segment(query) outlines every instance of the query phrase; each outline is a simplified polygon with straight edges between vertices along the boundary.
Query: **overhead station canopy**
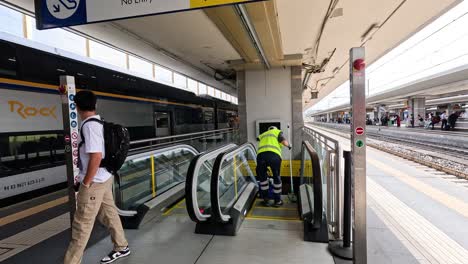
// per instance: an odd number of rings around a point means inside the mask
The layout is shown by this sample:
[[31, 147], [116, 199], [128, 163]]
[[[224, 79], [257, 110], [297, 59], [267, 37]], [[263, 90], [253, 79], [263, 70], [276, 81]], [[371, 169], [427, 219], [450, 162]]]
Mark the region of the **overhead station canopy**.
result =
[[[119, 1], [105, 0], [100, 1], [82, 0], [38, 0], [36, 6], [40, 12], [35, 14], [42, 28], [99, 22], [103, 20], [108, 22], [77, 26], [73, 29], [106, 43], [110, 43], [145, 58], [158, 59], [155, 54], [163, 54], [167, 63], [181, 62], [203, 75], [223, 81], [234, 88], [235, 82], [236, 70], [249, 69], [257, 69], [304, 64], [303, 73], [305, 80], [303, 86], [309, 92], [304, 92], [304, 102], [310, 107], [346, 81], [349, 77], [348, 60], [350, 47], [366, 47], [366, 63], [369, 65], [458, 3], [458, 0], [443, 0], [435, 1], [415, 0], [411, 1], [399, 0], [382, 1], [362, 0], [351, 1], [329, 0], [270, 0], [266, 1], [218, 0], [206, 1], [186, 0], [168, 1], [154, 0], [150, 1], [138, 0]], [[18, 0], [10, 3], [34, 13], [34, 4], [27, 0]], [[150, 16], [146, 15], [206, 7], [205, 4], [212, 8]], [[317, 99], [310, 99], [311, 91], [318, 92]], [[136, 16], [144, 16], [114, 21], [107, 21]], [[225, 5], [233, 3], [243, 3], [240, 5]], [[141, 44], [134, 46], [136, 40]]]

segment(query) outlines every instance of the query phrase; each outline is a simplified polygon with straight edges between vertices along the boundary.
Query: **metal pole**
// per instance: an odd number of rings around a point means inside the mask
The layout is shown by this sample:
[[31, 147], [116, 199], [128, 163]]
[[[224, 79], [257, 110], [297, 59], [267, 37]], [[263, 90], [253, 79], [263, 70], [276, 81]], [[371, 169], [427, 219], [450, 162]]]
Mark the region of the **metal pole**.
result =
[[78, 173], [78, 130], [78, 119], [74, 97], [76, 93], [75, 86], [75, 81], [73, 76], [60, 76], [60, 85], [59, 89], [62, 105], [62, 110], [64, 134], [65, 157], [69, 199], [70, 213], [70, 221], [73, 222], [74, 213], [76, 209], [76, 203], [74, 186], [75, 184], [75, 178]]
[[366, 139], [365, 132], [366, 126], [365, 79], [365, 49], [362, 47], [358, 48], [352, 48], [350, 51], [350, 87], [352, 119], [351, 130], [351, 135], [352, 166], [351, 170], [352, 188], [352, 199], [354, 204], [353, 211], [353, 237], [354, 263], [363, 264], [367, 264], [367, 244], [366, 209]]

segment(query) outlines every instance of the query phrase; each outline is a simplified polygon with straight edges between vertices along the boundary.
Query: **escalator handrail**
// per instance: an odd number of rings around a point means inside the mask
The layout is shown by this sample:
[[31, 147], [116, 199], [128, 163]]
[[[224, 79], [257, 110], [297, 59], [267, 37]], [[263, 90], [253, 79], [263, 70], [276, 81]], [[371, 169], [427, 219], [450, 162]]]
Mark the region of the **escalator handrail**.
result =
[[[219, 198], [219, 177], [222, 163], [225, 160], [232, 157], [242, 151], [246, 149], [250, 149], [252, 155], [256, 160], [257, 153], [256, 155], [256, 150], [255, 146], [251, 143], [246, 143], [230, 151], [219, 154], [214, 164], [213, 169], [211, 180], [211, 190], [210, 194], [211, 198], [212, 216], [212, 219], [217, 222], [222, 223], [228, 223], [231, 217], [222, 213], [221, 206]], [[233, 201], [229, 204], [233, 205], [236, 203]], [[257, 184], [255, 178], [253, 183]]]
[[167, 147], [167, 146], [155, 149], [150, 151], [139, 153], [133, 154], [127, 157], [125, 161], [126, 162], [135, 159], [141, 158], [147, 156], [158, 154], [172, 150], [179, 149], [177, 148], [182, 148], [190, 150], [193, 154], [197, 155], [200, 153], [194, 147], [187, 144], [177, 144], [179, 145], [175, 145]]
[[[313, 200], [314, 203], [312, 224], [315, 228], [319, 228], [322, 222], [323, 212], [323, 190], [321, 168], [320, 161], [318, 155], [316, 151], [308, 141], [303, 141], [302, 145], [303, 151], [307, 151], [311, 159], [312, 164], [313, 194], [314, 195]], [[304, 155], [302, 155], [301, 168], [301, 183], [303, 184], [305, 183], [304, 178], [304, 165], [305, 161], [304, 159]]]
[[[126, 158], [125, 162], [150, 156], [155, 155], [169, 151], [179, 149], [185, 149], [191, 152], [195, 155], [198, 155], [199, 153], [195, 148], [189, 145], [185, 144], [178, 144], [180, 145], [175, 145], [168, 147], [163, 147], [147, 152], [140, 153], [131, 155]], [[116, 206], [118, 210], [120, 215], [131, 216], [137, 215], [137, 211], [135, 210], [125, 210], [121, 209]], [[116, 189], [115, 187], [114, 190], [118, 191], [120, 194], [120, 187], [118, 184]], [[119, 195], [118, 193], [114, 193], [114, 196]], [[116, 184], [115, 180], [113, 184]]]
[[236, 147], [236, 144], [227, 144], [210, 151], [201, 153], [192, 159], [187, 172], [186, 181], [185, 191], [186, 195], [186, 205], [187, 211], [191, 219], [195, 222], [199, 222], [206, 221], [212, 215], [201, 213], [199, 207], [197, 193], [199, 171], [206, 161], [217, 157], [221, 153], [229, 150]]

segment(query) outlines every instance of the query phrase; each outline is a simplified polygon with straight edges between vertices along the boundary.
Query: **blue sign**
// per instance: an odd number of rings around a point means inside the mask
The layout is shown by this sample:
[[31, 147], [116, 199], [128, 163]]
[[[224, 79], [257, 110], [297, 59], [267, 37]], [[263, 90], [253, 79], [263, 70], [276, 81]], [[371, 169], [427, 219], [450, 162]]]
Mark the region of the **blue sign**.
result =
[[72, 128], [76, 128], [77, 126], [77, 122], [75, 121], [73, 121], [69, 124], [71, 124]]
[[69, 99], [70, 101], [74, 101], [74, 96], [76, 95], [72, 94], [70, 96], [69, 94]]
[[75, 112], [72, 112], [70, 115], [71, 119], [76, 119], [77, 115]]
[[163, 0], [35, 0], [36, 27], [39, 29], [48, 29], [100, 22], [152, 15], [176, 12], [216, 6], [263, 1], [266, 0]]
[[70, 105], [70, 109], [73, 110], [77, 109], [76, 108], [76, 104], [75, 103], [71, 103]]

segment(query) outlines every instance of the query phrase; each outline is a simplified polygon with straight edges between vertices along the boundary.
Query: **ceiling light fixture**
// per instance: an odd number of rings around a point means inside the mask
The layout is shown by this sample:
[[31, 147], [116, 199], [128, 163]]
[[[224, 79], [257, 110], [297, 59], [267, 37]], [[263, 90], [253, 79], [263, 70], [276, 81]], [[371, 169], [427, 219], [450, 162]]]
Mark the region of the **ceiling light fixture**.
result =
[[263, 49], [260, 41], [256, 31], [253, 25], [250, 20], [247, 12], [244, 6], [245, 5], [235, 5], [234, 7], [240, 18], [244, 27], [246, 30], [261, 60], [265, 67], [268, 71], [271, 67], [271, 66]]

